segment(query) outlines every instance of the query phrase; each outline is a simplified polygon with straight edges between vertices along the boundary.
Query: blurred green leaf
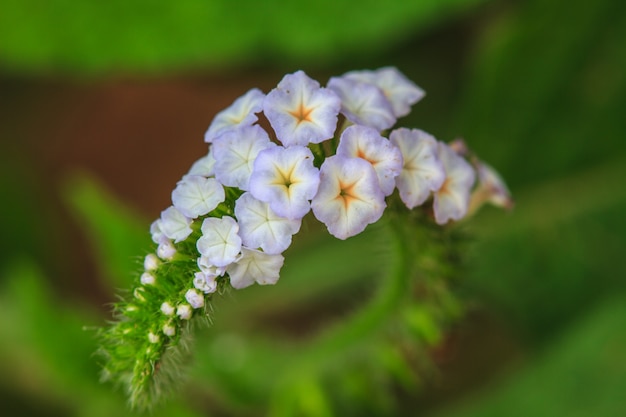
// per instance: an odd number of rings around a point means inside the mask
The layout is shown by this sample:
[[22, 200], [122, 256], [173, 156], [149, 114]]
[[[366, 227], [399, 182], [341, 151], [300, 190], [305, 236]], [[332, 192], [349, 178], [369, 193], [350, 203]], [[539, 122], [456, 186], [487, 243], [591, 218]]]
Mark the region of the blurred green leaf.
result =
[[114, 199], [105, 191], [104, 187], [86, 174], [77, 174], [64, 185], [64, 198], [70, 209], [76, 217], [83, 230], [88, 236], [98, 259], [99, 266], [109, 279], [109, 282], [118, 288], [127, 288], [138, 270], [142, 268], [143, 260], [141, 256], [148, 252], [152, 245], [150, 237], [148, 223], [135, 213]]
[[459, 106], [459, 124], [453, 134], [462, 133], [483, 158], [498, 167], [513, 187], [562, 175], [601, 163], [604, 159], [626, 154], [626, 142], [622, 139], [626, 127], [626, 21], [626, 3], [612, 0], [587, 1], [583, 0], [533, 0], [513, 4], [485, 29], [472, 73], [466, 83], [467, 89]]
[[[85, 328], [99, 324], [101, 319], [92, 311], [77, 300], [67, 299], [61, 300], [49, 286], [36, 265], [27, 260], [16, 260], [0, 273], [4, 283], [0, 293], [0, 331], [3, 336], [0, 340], [0, 368], [4, 377], [0, 388], [28, 393], [29, 400], [38, 405], [32, 409], [40, 415], [57, 414], [100, 417], [137, 415], [127, 407], [125, 396], [119, 392], [115, 393], [110, 385], [98, 382], [99, 367], [93, 356], [96, 346], [95, 333]], [[185, 405], [174, 401], [156, 410], [154, 415], [188, 417], [197, 415]], [[12, 404], [3, 404], [3, 412], [10, 412]], [[25, 415], [21, 411], [16, 411], [15, 415]]]
[[626, 359], [626, 298], [611, 298], [574, 325], [532, 364], [528, 368], [501, 381], [498, 387], [481, 395], [479, 394], [445, 411], [433, 414], [439, 417], [525, 417], [529, 416], [610, 417], [622, 415], [626, 407]]
[[505, 314], [531, 338], [548, 339], [565, 324], [575, 319], [598, 300], [617, 291], [626, 291], [626, 266], [617, 261], [626, 250], [626, 225], [623, 214], [626, 210], [626, 190], [620, 185], [626, 176], [626, 161], [620, 158], [611, 163], [519, 192], [516, 209], [510, 214], [496, 214], [488, 209], [472, 222], [477, 238], [469, 266], [470, 276], [465, 284], [471, 294], [482, 302], [494, 306]]
[[338, 2], [327, 0], [310, 3], [275, 0], [263, 2], [248, 0], [233, 3], [225, 0], [133, 1], [89, 1], [57, 0], [44, 2], [31, 0], [3, 0], [0, 16], [0, 61], [7, 69], [34, 72], [48, 71], [97, 72], [116, 70], [135, 71], [160, 71], [197, 66], [228, 67], [243, 63], [280, 61], [282, 65], [315, 65], [321, 59], [335, 59], [365, 51], [380, 50], [391, 41], [402, 39], [417, 30], [485, 0], [432, 0], [420, 2], [359, 0]]

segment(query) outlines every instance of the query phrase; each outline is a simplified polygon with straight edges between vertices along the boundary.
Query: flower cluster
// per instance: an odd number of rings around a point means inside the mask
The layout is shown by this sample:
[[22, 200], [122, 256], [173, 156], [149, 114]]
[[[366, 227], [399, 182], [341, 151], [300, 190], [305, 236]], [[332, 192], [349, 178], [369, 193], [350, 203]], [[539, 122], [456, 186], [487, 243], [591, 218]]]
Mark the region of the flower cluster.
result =
[[[204, 305], [202, 294], [216, 292], [218, 279], [228, 277], [231, 286], [240, 289], [255, 283], [274, 284], [278, 280], [284, 252], [291, 244], [292, 236], [300, 230], [302, 219], [310, 211], [336, 238], [343, 239], [356, 235], [381, 218], [388, 199], [397, 188], [401, 200], [410, 210], [432, 199], [434, 218], [438, 225], [461, 219], [468, 213], [477, 170], [463, 157], [467, 149], [460, 141], [449, 145], [418, 129], [397, 128], [384, 137], [385, 130], [391, 128], [398, 118], [409, 114], [411, 106], [424, 97], [424, 92], [393, 67], [371, 71], [355, 71], [330, 79], [326, 88], [300, 71], [287, 75], [266, 95], [257, 89], [252, 89], [215, 117], [204, 137], [209, 144], [208, 154], [196, 162], [172, 192], [172, 203], [152, 225], [152, 238], [158, 246], [156, 253], [162, 261], [172, 260], [177, 254], [176, 245], [192, 236], [194, 223], [199, 226], [200, 234], [195, 240], [198, 269], [185, 296], [186, 304], [178, 304], [177, 313], [182, 319], [190, 317], [189, 308], [197, 309]], [[480, 196], [505, 206], [510, 204], [508, 191], [495, 172], [486, 165], [477, 161]], [[151, 285], [150, 268], [146, 268], [144, 284]], [[261, 117], [266, 119], [272, 129], [262, 128]], [[167, 305], [163, 310], [166, 315], [175, 311]]]
[[[310, 212], [337, 238], [345, 239], [358, 234], [380, 219], [390, 199], [398, 198], [409, 210], [429, 203], [427, 210], [438, 225], [460, 220], [486, 201], [510, 207], [511, 199], [504, 183], [493, 169], [473, 157], [473, 164], [466, 160], [467, 148], [461, 140], [447, 145], [422, 130], [402, 128], [390, 130], [424, 95], [423, 91], [393, 67], [371, 71], [355, 71], [331, 78], [325, 88], [301, 71], [286, 75], [268, 94], [252, 89], [215, 117], [205, 135], [209, 153], [194, 163], [172, 192], [172, 203], [151, 226], [152, 239], [157, 246], [155, 253], [146, 256], [139, 287], [134, 291], [139, 304], [152, 287], [159, 296], [157, 313], [162, 317], [158, 328], [151, 328], [145, 336], [147, 343], [163, 348], [163, 338], [175, 338], [180, 326], [204, 306], [211, 294], [225, 285], [240, 289], [255, 284], [276, 284], [284, 259], [282, 254], [291, 244], [292, 238], [300, 229], [303, 218]], [[171, 290], [167, 282], [169, 273], [185, 270], [179, 289]]]

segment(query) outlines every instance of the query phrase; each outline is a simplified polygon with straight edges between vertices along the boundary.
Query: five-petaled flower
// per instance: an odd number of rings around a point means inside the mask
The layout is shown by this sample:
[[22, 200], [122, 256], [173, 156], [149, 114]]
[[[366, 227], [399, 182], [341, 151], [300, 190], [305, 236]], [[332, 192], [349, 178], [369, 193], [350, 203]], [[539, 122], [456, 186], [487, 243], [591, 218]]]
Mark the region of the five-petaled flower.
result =
[[312, 209], [316, 218], [325, 224], [332, 235], [342, 240], [355, 235], [363, 231], [367, 225], [375, 222], [380, 219], [386, 206], [377, 175], [371, 164], [362, 158], [354, 158], [336, 155], [325, 160], [320, 169], [320, 186], [317, 194], [312, 202]]
[[445, 173], [444, 168], [437, 155], [438, 146], [435, 138], [425, 132], [415, 129], [400, 128], [391, 132], [389, 141], [399, 148], [404, 158], [404, 162], [401, 173], [395, 180], [401, 199], [410, 210], [425, 202], [431, 192], [439, 190], [445, 179]]
[[269, 92], [264, 101], [263, 110], [278, 138], [284, 146], [300, 145], [305, 146], [311, 143], [319, 143], [332, 137], [336, 128], [338, 115], [341, 105], [340, 99], [332, 90], [321, 88], [318, 82], [310, 78], [301, 70], [284, 77], [275, 89]]
[[278, 146], [260, 151], [255, 161], [250, 181], [250, 191], [254, 197], [269, 204], [272, 209], [277, 215], [291, 219], [300, 219], [310, 211], [310, 201], [316, 194], [319, 184], [319, 170], [313, 166], [313, 155], [308, 148], [301, 146], [293, 146], [286, 148]]

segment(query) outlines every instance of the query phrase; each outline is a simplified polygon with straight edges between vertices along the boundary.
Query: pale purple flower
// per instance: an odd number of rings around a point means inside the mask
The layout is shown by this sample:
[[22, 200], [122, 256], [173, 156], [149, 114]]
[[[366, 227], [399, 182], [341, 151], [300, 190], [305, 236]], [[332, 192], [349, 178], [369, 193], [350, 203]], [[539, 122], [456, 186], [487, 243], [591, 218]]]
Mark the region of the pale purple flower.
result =
[[240, 251], [242, 242], [238, 234], [239, 226], [233, 218], [228, 216], [220, 218], [215, 218], [211, 217], [204, 219], [203, 223], [201, 227], [202, 235], [198, 240], [196, 244], [198, 250], [201, 255], [205, 256], [210, 263], [216, 266], [224, 266], [228, 265], [236, 260]]
[[514, 204], [511, 194], [505, 182], [496, 170], [489, 165], [477, 159], [473, 163], [478, 173], [478, 185], [472, 194], [470, 200], [470, 211], [475, 210], [483, 204], [488, 202], [497, 207], [508, 209], [513, 208]]
[[216, 160], [215, 167], [215, 176], [217, 180], [225, 186], [232, 187], [236, 187], [242, 190], [248, 190], [248, 184], [254, 161], [260, 151], [276, 145], [271, 142], [266, 132], [258, 125], [248, 126], [228, 131], [214, 140], [213, 147], [213, 153]]
[[269, 121], [278, 138], [284, 146], [300, 145], [305, 146], [311, 143], [319, 143], [332, 137], [336, 128], [338, 114], [341, 106], [340, 99], [332, 90], [321, 88], [318, 82], [310, 78], [302, 71], [298, 71], [292, 74], [285, 75], [276, 88], [269, 92], [264, 101], [263, 108], [265, 116]]
[[[201, 272], [205, 274], [206, 277], [212, 276], [216, 277], [225, 275], [226, 266], [217, 266], [211, 263], [209, 259], [206, 256], [202, 255], [197, 259], [197, 265]], [[237, 258], [233, 261], [236, 262]]]
[[146, 285], [154, 285], [155, 281], [155, 276], [148, 272], [143, 272], [140, 278], [140, 280], [141, 284]]
[[185, 320], [189, 320], [192, 316], [193, 311], [191, 306], [188, 304], [184, 303], [177, 305], [176, 313], [181, 319]]
[[157, 269], [160, 263], [159, 259], [158, 258], [155, 254], [152, 253], [145, 256], [144, 261], [144, 267], [145, 271], [153, 271]]
[[193, 283], [195, 288], [201, 291], [206, 294], [215, 292], [217, 289], [217, 282], [216, 280], [217, 276], [212, 274], [206, 274], [201, 271], [195, 273]]
[[160, 309], [166, 316], [170, 316], [174, 315], [175, 311], [175, 308], [168, 302], [163, 302], [160, 308]]
[[395, 178], [400, 174], [403, 164], [403, 158], [399, 149], [388, 140], [380, 135], [376, 129], [364, 126], [354, 125], [349, 127], [342, 133], [336, 154], [341, 156], [362, 158], [370, 163], [374, 168], [378, 177], [380, 186], [385, 196], [390, 195], [393, 191], [395, 187]]
[[439, 141], [438, 146], [438, 156], [444, 167], [446, 177], [441, 188], [434, 193], [434, 209], [435, 219], [438, 224], [444, 224], [451, 220], [458, 220], [465, 216], [468, 211], [470, 192], [475, 180], [475, 174], [473, 169], [469, 163], [446, 144]]
[[242, 250], [242, 257], [235, 263], [231, 264], [228, 268], [228, 273], [231, 285], [238, 290], [249, 286], [256, 282], [261, 285], [273, 285], [279, 280], [279, 274], [284, 262], [284, 257], [279, 254], [269, 254], [253, 249], [248, 249], [244, 247]]
[[345, 74], [343, 77], [368, 83], [375, 85], [381, 89], [391, 104], [393, 109], [394, 114], [397, 118], [402, 117], [410, 113], [412, 105], [416, 103], [424, 97], [424, 91], [407, 78], [395, 67], [384, 67], [373, 71], [368, 70], [358, 71], [353, 71]]
[[223, 186], [214, 178], [206, 178], [202, 176], [192, 175], [188, 175], [178, 182], [177, 186], [172, 193], [172, 200], [173, 204], [184, 216], [194, 219], [210, 212], [218, 206], [218, 204], [225, 200], [225, 194]]
[[239, 98], [230, 106], [216, 115], [208, 129], [205, 135], [205, 142], [210, 143], [216, 138], [228, 130], [242, 126], [249, 126], [254, 124], [258, 119], [255, 113], [261, 112], [263, 100], [265, 96], [260, 90], [255, 88], [250, 90], [246, 94]]
[[175, 335], [176, 333], [176, 329], [171, 323], [167, 323], [163, 325], [162, 330], [165, 335], [169, 337], [171, 337]]
[[202, 176], [206, 178], [214, 176], [215, 172], [214, 167], [216, 161], [213, 155], [212, 148], [209, 148], [208, 154], [194, 162], [189, 171], [187, 175], [198, 175]]
[[279, 216], [291, 219], [299, 219], [305, 216], [310, 209], [310, 201], [316, 194], [319, 184], [319, 171], [313, 164], [313, 155], [308, 148], [301, 146], [293, 146], [286, 148], [278, 146], [260, 151], [255, 161], [249, 184], [250, 193], [257, 199], [268, 203], [274, 212]]
[[177, 253], [176, 249], [170, 240], [165, 238], [158, 244], [157, 248], [156, 253], [159, 258], [163, 260], [172, 260]]
[[271, 208], [269, 204], [258, 200], [249, 193], [245, 193], [236, 201], [235, 212], [240, 228], [239, 232], [244, 246], [251, 248], [261, 248], [265, 253], [272, 254], [278, 254], [287, 249], [290, 245], [292, 240], [292, 236], [299, 231], [301, 223], [301, 219], [295, 219], [291, 220], [277, 215]]
[[325, 160], [320, 169], [320, 186], [317, 194], [312, 201], [312, 209], [316, 218], [326, 225], [332, 235], [342, 240], [355, 235], [363, 231], [367, 225], [375, 222], [381, 217], [385, 207], [384, 194], [381, 190], [376, 172], [370, 163], [360, 158], [352, 158], [336, 155]]
[[402, 171], [395, 180], [401, 199], [409, 209], [413, 208], [424, 203], [431, 193], [438, 190], [442, 185], [445, 179], [445, 169], [438, 156], [438, 145], [436, 139], [429, 134], [417, 129], [400, 128], [390, 132], [390, 141], [401, 150], [404, 161]]
[[171, 206], [161, 212], [161, 222], [159, 223], [160, 229], [167, 238], [174, 240], [175, 243], [185, 240], [192, 232], [191, 226], [192, 220], [181, 213], [177, 208]]
[[162, 222], [160, 218], [151, 223], [150, 228], [151, 238], [154, 243], [158, 244], [165, 240], [169, 240], [168, 239], [164, 234], [161, 229], [161, 224]]
[[189, 289], [185, 294], [185, 298], [192, 308], [196, 309], [200, 308], [204, 306], [204, 296], [195, 289]]
[[396, 118], [391, 104], [384, 94], [382, 90], [375, 85], [369, 83], [342, 77], [332, 77], [329, 81], [328, 88], [334, 91], [341, 99], [341, 112], [352, 123], [371, 127], [381, 131], [389, 128], [395, 124]]

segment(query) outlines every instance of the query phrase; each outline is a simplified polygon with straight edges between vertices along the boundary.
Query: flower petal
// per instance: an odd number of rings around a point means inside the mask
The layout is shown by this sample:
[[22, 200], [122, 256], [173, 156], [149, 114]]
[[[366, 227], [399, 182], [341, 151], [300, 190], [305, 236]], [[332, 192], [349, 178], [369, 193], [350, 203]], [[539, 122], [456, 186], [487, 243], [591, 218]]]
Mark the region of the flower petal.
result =
[[263, 100], [265, 96], [260, 90], [255, 88], [250, 90], [244, 95], [236, 100], [231, 106], [216, 115], [208, 129], [205, 135], [205, 142], [210, 143], [215, 139], [228, 130], [242, 126], [252, 126], [258, 119], [255, 113], [261, 112]]

